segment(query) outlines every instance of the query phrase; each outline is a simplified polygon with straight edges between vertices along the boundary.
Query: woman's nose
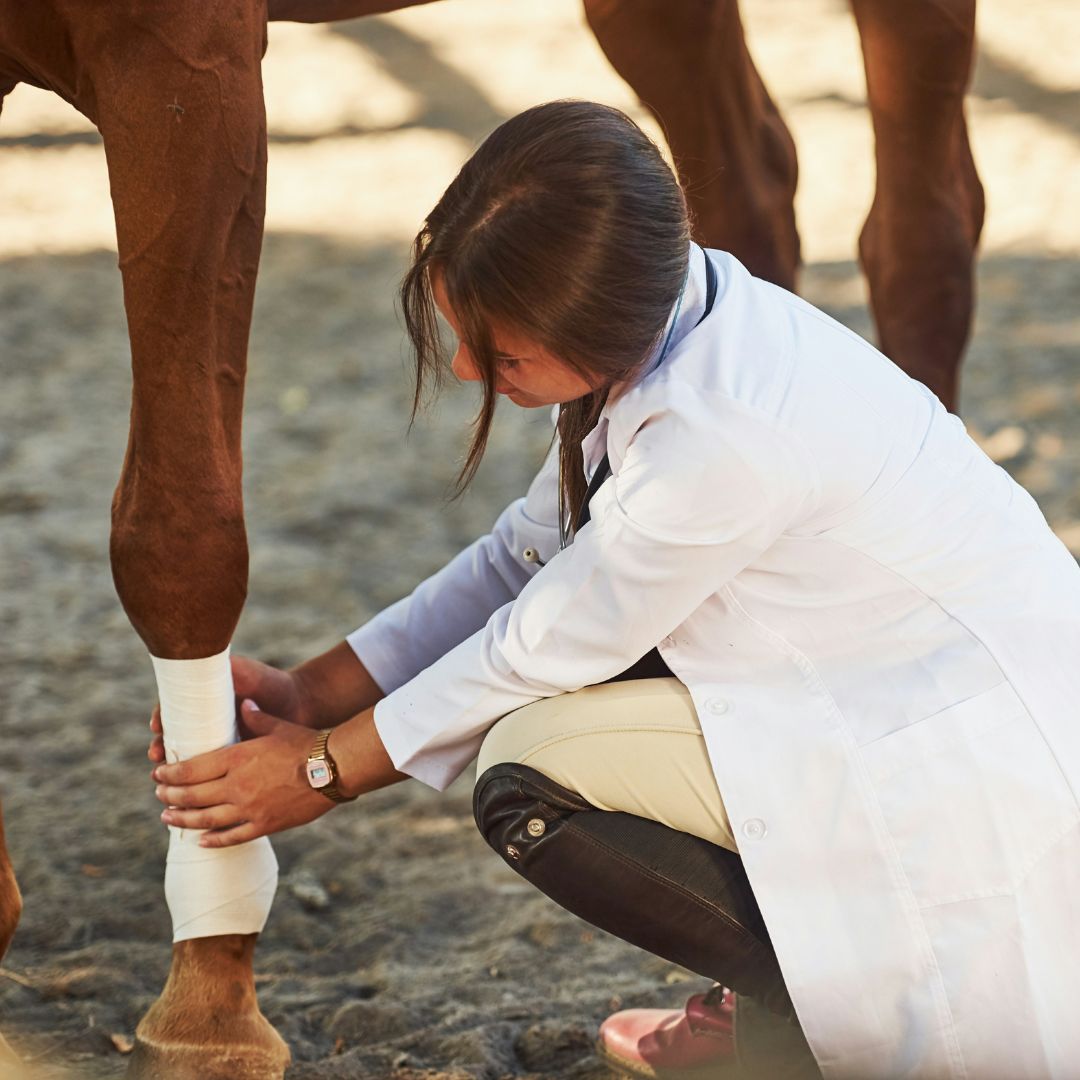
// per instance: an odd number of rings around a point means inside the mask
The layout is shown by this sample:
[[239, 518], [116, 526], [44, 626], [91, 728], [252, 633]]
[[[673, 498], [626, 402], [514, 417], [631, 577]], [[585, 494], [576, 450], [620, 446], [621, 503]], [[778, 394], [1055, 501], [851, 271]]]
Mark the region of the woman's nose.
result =
[[451, 368], [456, 377], [463, 381], [479, 381], [480, 375], [476, 366], [467, 349], [459, 345], [451, 363]]

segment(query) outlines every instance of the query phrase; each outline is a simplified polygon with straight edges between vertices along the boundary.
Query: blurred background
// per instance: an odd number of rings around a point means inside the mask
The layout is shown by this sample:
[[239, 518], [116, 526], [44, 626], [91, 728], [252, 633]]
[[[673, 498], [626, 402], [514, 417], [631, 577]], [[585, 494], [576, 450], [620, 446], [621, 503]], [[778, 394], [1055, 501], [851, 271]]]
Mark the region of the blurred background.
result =
[[[288, 665], [331, 646], [486, 529], [504, 504], [523, 492], [551, 437], [547, 413], [501, 408], [486, 462], [467, 497], [448, 502], [477, 396], [453, 386], [407, 435], [411, 363], [395, 311], [395, 291], [419, 223], [475, 145], [501, 120], [534, 103], [570, 95], [622, 106], [659, 139], [655, 126], [599, 52], [576, 1], [449, 0], [426, 8], [325, 27], [273, 24], [264, 69], [270, 136], [267, 230], [253, 328], [244, 436], [251, 595], [233, 650]], [[109, 504], [126, 441], [131, 376], [104, 156], [96, 131], [59, 98], [22, 86], [6, 101], [0, 129], [0, 775], [10, 845], [27, 906], [0, 975], [0, 1024], [42, 1076], [119, 1077], [136, 1023], [159, 990], [168, 966], [170, 927], [161, 887], [165, 842], [143, 756], [154, 689], [149, 660], [116, 601], [108, 565]], [[702, 980], [589, 929], [519, 881], [483, 844], [471, 823], [469, 774], [444, 796], [410, 781], [277, 840], [283, 883], [257, 958], [262, 1006], [295, 1052], [290, 1077], [598, 1078], [590, 1047], [597, 1023], [615, 1006], [679, 1004]], [[1080, 8], [1063, 0], [982, 0], [978, 60], [968, 111], [974, 153], [987, 193], [976, 329], [963, 372], [962, 413], [972, 435], [1036, 497], [1059, 537], [1080, 555], [1080, 212], [1080, 89], [1071, 42], [1080, 41]], [[804, 295], [862, 334], [873, 337], [854, 248], [873, 188], [872, 140], [855, 25], [841, 0], [745, 0], [750, 48], [799, 145]]]

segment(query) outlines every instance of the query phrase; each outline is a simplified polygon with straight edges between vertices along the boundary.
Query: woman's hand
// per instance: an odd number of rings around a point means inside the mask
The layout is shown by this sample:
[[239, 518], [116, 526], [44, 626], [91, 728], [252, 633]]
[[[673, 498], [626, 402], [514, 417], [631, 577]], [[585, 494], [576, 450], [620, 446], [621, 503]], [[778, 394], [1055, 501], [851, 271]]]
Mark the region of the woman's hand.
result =
[[[251, 658], [237, 655], [230, 658], [235, 692], [238, 698], [250, 698], [275, 717], [314, 729], [318, 724], [307, 685], [297, 672], [281, 670]], [[165, 759], [160, 706], [155, 704], [149, 727], [153, 733], [147, 757], [156, 764], [163, 763]]]
[[245, 700], [239, 714], [247, 737], [242, 742], [171, 765], [159, 765], [153, 772], [157, 798], [169, 807], [162, 814], [163, 823], [187, 829], [208, 830], [199, 840], [201, 847], [227, 847], [310, 822], [335, 806], [333, 802], [309, 786], [304, 765], [315, 738], [312, 728], [261, 712], [251, 700]]

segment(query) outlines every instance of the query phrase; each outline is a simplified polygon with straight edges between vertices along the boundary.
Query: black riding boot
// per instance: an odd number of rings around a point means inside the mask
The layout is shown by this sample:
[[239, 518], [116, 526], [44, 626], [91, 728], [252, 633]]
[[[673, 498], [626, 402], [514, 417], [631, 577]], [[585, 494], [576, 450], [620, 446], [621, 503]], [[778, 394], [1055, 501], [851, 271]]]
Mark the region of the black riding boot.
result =
[[[783, 1055], [801, 1069], [812, 1064], [759, 909], [737, 854], [697, 837], [627, 813], [600, 810], [532, 768], [516, 764], [499, 764], [490, 768], [478, 779], [473, 798], [474, 817], [486, 841], [514, 870], [564, 908], [613, 935], [733, 989], [739, 1001], [747, 997], [760, 1049], [752, 1055], [758, 1062], [769, 1049], [767, 1031], [772, 1026], [781, 1042], [796, 1044]], [[739, 1015], [736, 1011], [736, 1039], [738, 1047]]]

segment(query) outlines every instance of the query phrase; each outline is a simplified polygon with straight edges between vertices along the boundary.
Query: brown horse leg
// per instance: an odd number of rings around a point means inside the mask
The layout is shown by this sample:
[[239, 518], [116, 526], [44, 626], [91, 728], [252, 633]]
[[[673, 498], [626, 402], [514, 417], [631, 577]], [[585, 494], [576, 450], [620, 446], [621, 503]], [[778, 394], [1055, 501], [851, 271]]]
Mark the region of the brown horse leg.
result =
[[[22, 910], [22, 899], [7, 849], [3, 821], [2, 811], [0, 811], [0, 961], [5, 954], [13, 936]], [[0, 1034], [0, 1066], [12, 1066], [19, 1060], [4, 1038]], [[0, 113], [2, 113], [4, 97], [17, 85], [14, 80], [0, 76]]]
[[[6, 845], [2, 814], [0, 812], [0, 960], [4, 956], [14, 934], [22, 909], [22, 900]], [[19, 1060], [4, 1038], [0, 1034], [0, 1067], [12, 1066]]]
[[[186, 0], [84, 8], [72, 40], [94, 98], [80, 104], [102, 131], [108, 161], [131, 345], [134, 385], [128, 448], [114, 498], [111, 555], [116, 589], [132, 623], [154, 657], [194, 660], [221, 652], [230, 640], [246, 596], [247, 554], [241, 491], [241, 413], [251, 309], [263, 227], [266, 136], [259, 71], [265, 36], [264, 7], [256, 0], [226, 0], [194, 10]], [[282, 1077], [289, 1051], [256, 1005], [252, 965], [256, 933], [197, 938], [175, 944], [166, 988], [139, 1026], [129, 1076], [175, 1080], [263, 1080]]]
[[928, 385], [949, 409], [956, 408], [960, 359], [970, 331], [974, 297], [973, 260], [984, 217], [983, 192], [971, 154], [963, 108], [975, 40], [975, 0], [923, 0], [899, 5], [887, 0], [851, 0], [861, 37], [876, 146], [877, 184], [874, 201], [860, 239], [860, 255], [869, 282], [871, 303], [883, 351], [908, 373]]
[[668, 139], [695, 222], [695, 237], [707, 245], [731, 251], [756, 275], [793, 289], [800, 257], [793, 205], [798, 170], [794, 144], [749, 55], [736, 0], [583, 0], [587, 20], [607, 58], [657, 118]]

